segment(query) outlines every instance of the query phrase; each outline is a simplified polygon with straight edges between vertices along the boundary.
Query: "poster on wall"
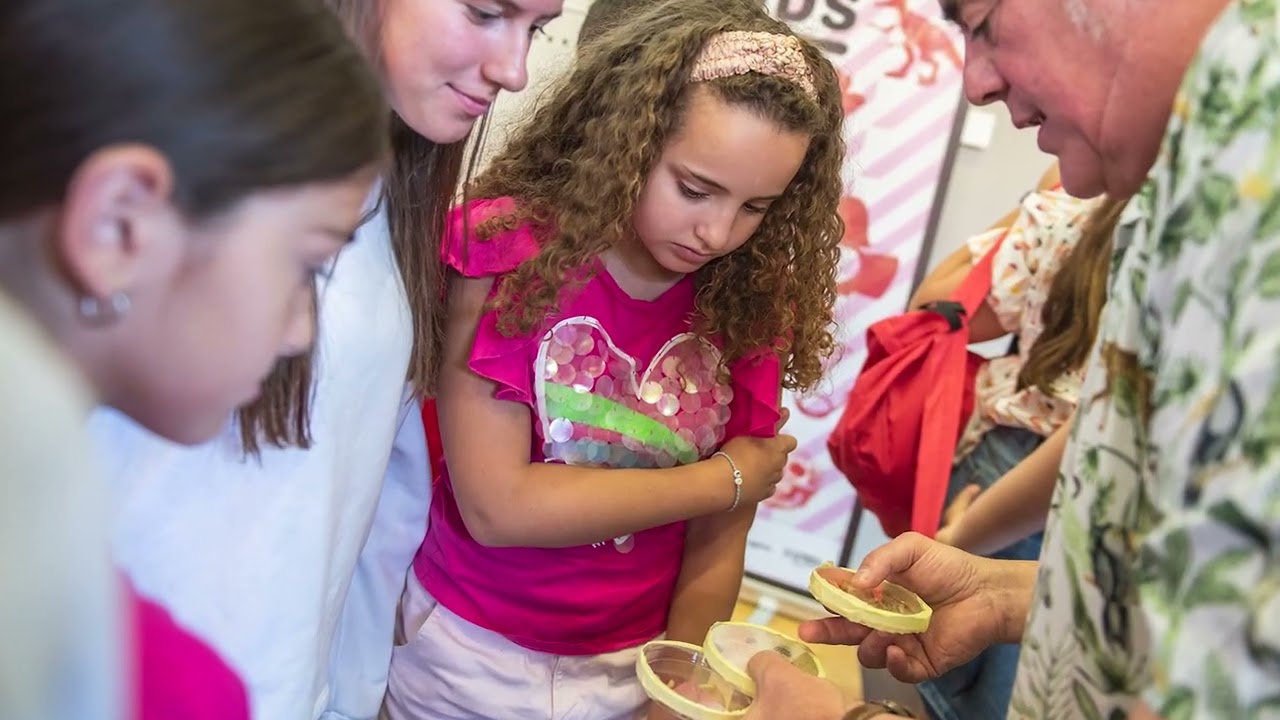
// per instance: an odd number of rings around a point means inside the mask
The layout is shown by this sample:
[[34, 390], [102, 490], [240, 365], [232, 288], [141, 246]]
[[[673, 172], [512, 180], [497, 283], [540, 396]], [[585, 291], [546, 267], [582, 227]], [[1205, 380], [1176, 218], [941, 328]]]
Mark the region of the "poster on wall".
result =
[[861, 517], [851, 485], [832, 465], [825, 444], [865, 357], [864, 334], [869, 324], [903, 310], [927, 258], [963, 116], [961, 100], [962, 40], [958, 32], [942, 19], [937, 0], [766, 0], [766, 9], [825, 50], [840, 74], [846, 117], [845, 195], [839, 209], [846, 224], [836, 314], [841, 352], [832, 360], [827, 378], [815, 391], [804, 396], [788, 393], [785, 400], [792, 417], [786, 429], [800, 441], [775, 496], [761, 506], [749, 540], [746, 563], [748, 574], [768, 583], [804, 593], [811, 569], [826, 560], [852, 565], [886, 539], [874, 517]]

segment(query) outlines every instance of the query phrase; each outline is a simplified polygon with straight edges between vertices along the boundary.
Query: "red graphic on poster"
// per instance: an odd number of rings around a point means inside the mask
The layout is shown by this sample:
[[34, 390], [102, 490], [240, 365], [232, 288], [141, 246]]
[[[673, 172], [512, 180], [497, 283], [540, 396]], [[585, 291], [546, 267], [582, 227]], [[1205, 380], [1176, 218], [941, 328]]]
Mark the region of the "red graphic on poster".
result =
[[843, 70], [837, 68], [837, 75], [842, 98], [843, 113], [847, 117], [853, 114], [867, 102], [866, 96], [852, 89], [852, 85], [853, 79], [851, 75]]
[[837, 408], [835, 396], [829, 393], [814, 393], [809, 395], [796, 396], [795, 401], [797, 409], [805, 416], [816, 419], [822, 419], [834, 412]]
[[845, 231], [842, 244], [856, 253], [859, 261], [855, 275], [839, 282], [837, 290], [840, 295], [858, 294], [874, 298], [882, 297], [891, 286], [898, 269], [898, 259], [890, 255], [877, 254], [869, 252], [869, 220], [866, 206], [859, 198], [850, 196], [842, 199], [839, 208], [840, 215], [845, 224]]
[[[865, 203], [857, 197], [849, 196], [842, 198], [838, 212], [845, 224], [845, 231], [841, 245], [855, 252], [858, 261], [853, 274], [837, 281], [837, 293], [842, 297], [859, 295], [874, 299], [882, 297], [892, 286], [899, 268], [899, 259], [892, 255], [870, 252], [868, 212]], [[836, 410], [836, 398], [827, 393], [817, 393], [812, 395], [796, 397], [795, 401], [797, 410], [803, 415], [813, 418], [824, 418]]]
[[963, 60], [946, 28], [940, 25], [934, 17], [919, 14], [908, 9], [906, 0], [878, 0], [877, 7], [896, 9], [899, 16], [898, 26], [880, 27], [881, 31], [892, 32], [899, 27], [903, 34], [902, 48], [906, 54], [906, 61], [901, 67], [886, 74], [891, 78], [905, 78], [916, 63], [925, 63], [929, 68], [928, 74], [922, 74], [917, 78], [922, 86], [933, 85], [938, 78], [940, 67], [935, 55], [940, 54], [957, 69], [963, 69]]
[[786, 510], [793, 510], [803, 507], [813, 498], [820, 486], [818, 475], [809, 466], [806, 462], [792, 460], [788, 464], [773, 496], [764, 501], [765, 505], [772, 508]]

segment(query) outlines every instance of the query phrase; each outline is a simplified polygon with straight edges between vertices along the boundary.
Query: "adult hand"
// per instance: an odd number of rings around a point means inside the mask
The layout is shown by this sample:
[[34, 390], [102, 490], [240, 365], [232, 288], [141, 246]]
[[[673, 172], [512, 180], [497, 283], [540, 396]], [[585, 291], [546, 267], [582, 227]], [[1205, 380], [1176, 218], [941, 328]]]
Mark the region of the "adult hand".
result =
[[778, 653], [767, 651], [758, 653], [749, 660], [747, 671], [757, 685], [756, 697], [746, 715], [746, 720], [840, 720], [849, 709], [841, 692], [833, 683], [802, 671]]
[[972, 555], [913, 533], [904, 534], [871, 552], [851, 579], [854, 585], [870, 592], [887, 579], [918, 594], [934, 610], [930, 626], [924, 633], [900, 635], [882, 632], [839, 618], [804, 622], [799, 629], [800, 638], [811, 643], [857, 645], [859, 661], [866, 667], [885, 668], [900, 681], [912, 683], [935, 678], [973, 658], [991, 644], [1020, 641], [1035, 582], [1035, 563], [993, 560]]

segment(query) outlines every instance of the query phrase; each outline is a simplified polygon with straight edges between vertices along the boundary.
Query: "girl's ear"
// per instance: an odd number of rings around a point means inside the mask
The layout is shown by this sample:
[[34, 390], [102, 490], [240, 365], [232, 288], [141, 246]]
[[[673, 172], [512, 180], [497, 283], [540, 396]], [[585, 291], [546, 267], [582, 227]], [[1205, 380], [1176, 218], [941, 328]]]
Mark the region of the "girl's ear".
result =
[[145, 261], [156, 244], [165, 242], [166, 233], [152, 231], [160, 215], [170, 216], [173, 175], [168, 161], [153, 148], [136, 145], [120, 145], [99, 150], [84, 161], [71, 178], [55, 227], [54, 240], [55, 260], [75, 293], [83, 297], [105, 298], [130, 290], [144, 271]]

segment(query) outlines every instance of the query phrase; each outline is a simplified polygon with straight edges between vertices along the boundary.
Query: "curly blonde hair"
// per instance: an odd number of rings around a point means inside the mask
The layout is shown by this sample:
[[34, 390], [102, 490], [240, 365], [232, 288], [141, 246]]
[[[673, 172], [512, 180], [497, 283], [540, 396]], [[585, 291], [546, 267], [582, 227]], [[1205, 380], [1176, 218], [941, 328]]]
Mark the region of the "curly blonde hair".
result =
[[811, 139], [805, 160], [785, 193], [771, 205], [758, 229], [743, 249], [709, 263], [696, 274], [696, 333], [717, 339], [726, 365], [765, 348], [774, 348], [783, 363], [783, 386], [797, 391], [812, 388], [822, 376], [825, 360], [837, 347], [832, 335], [835, 283], [843, 225], [836, 211], [842, 191], [841, 169], [845, 148], [841, 133], [843, 116], [836, 73], [827, 59], [810, 42], [800, 42], [817, 90], [816, 100], [791, 81], [755, 73], [697, 83], [688, 80], [698, 55], [707, 39], [726, 31], [760, 31], [794, 36], [786, 25], [769, 17], [757, 2], [665, 0], [629, 17], [584, 50], [571, 74], [521, 128], [498, 158], [469, 188], [469, 198], [517, 197], [516, 211], [471, 228], [478, 242], [527, 223], [543, 229], [541, 253], [504, 277], [492, 304], [498, 313], [498, 329], [507, 336], [533, 335], [556, 313], [567, 284], [583, 282], [580, 268], [633, 233], [632, 217], [640, 192], [668, 141], [680, 130], [693, 87], [708, 87], [725, 103], [744, 107], [786, 129], [807, 134]]

